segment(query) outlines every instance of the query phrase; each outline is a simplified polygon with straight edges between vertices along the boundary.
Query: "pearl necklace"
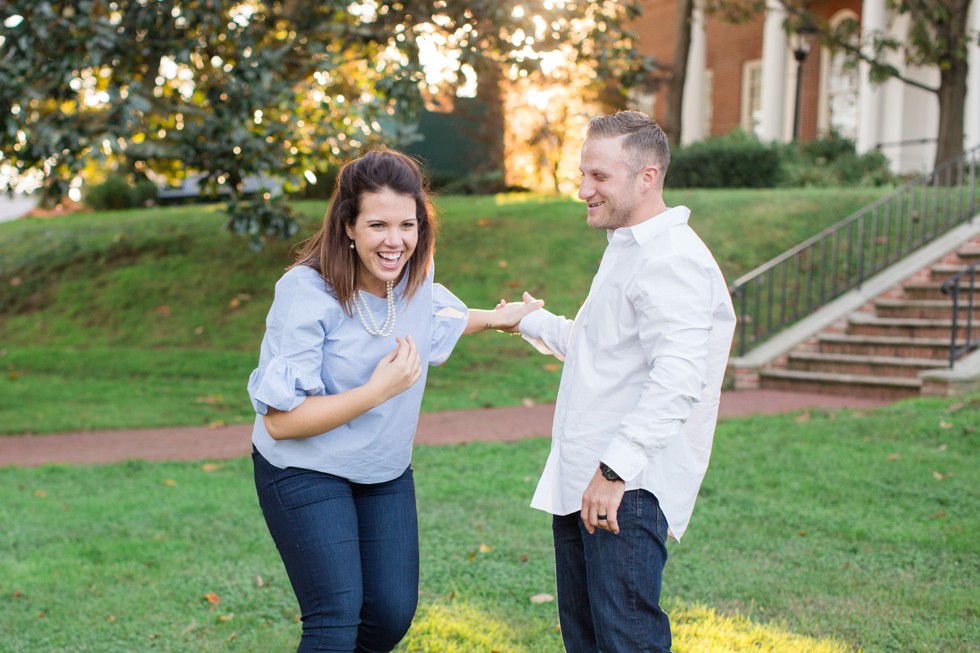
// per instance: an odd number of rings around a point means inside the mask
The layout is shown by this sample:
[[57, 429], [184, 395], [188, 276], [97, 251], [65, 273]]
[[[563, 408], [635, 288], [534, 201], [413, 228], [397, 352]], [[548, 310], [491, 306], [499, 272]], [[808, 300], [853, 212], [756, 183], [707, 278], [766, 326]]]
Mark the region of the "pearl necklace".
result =
[[[393, 283], [387, 280], [386, 285], [387, 315], [384, 323], [380, 329], [379, 329], [361, 290], [357, 291], [358, 297], [354, 303], [359, 318], [367, 332], [372, 335], [386, 337], [392, 334], [396, 320], [395, 302], [393, 292]], [[363, 302], [368, 316], [366, 321], [361, 308]], [[371, 322], [369, 327], [368, 320]]]

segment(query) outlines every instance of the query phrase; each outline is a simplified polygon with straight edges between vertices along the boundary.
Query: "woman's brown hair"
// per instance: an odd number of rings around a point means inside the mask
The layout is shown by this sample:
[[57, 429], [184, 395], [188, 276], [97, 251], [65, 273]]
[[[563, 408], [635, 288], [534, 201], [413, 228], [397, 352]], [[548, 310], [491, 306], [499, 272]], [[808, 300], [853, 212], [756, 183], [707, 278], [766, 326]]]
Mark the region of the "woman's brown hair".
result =
[[418, 164], [414, 159], [391, 149], [379, 149], [367, 153], [345, 164], [338, 175], [336, 187], [322, 225], [316, 234], [302, 243], [295, 262], [291, 267], [305, 265], [316, 269], [333, 289], [340, 303], [348, 314], [352, 314], [357, 287], [358, 255], [350, 246], [351, 241], [345, 227], [353, 227], [360, 211], [362, 193], [373, 193], [387, 189], [397, 194], [409, 196], [415, 200], [418, 225], [418, 240], [414, 251], [406, 267], [409, 276], [406, 287], [406, 295], [411, 298], [425, 280], [434, 251], [436, 224], [434, 210], [429, 199], [425, 181]]

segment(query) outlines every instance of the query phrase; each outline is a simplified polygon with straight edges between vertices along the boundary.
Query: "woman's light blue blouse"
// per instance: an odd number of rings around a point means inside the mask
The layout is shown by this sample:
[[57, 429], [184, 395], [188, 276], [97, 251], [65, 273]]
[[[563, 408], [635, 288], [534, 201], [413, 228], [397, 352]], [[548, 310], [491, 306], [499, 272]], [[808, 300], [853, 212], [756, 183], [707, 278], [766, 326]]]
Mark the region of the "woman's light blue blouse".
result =
[[[433, 265], [424, 283], [409, 301], [404, 295], [407, 273], [394, 289], [397, 320], [393, 333], [387, 337], [369, 335], [357, 314], [348, 316], [317, 270], [299, 265], [286, 272], [276, 284], [274, 301], [267, 317], [258, 366], [251, 374], [247, 387], [256, 412], [252, 440], [257, 450], [272, 464], [280, 468], [293, 467], [316, 470], [361, 483], [381, 483], [399, 477], [410, 464], [412, 446], [429, 365], [440, 365], [447, 359], [467, 324], [467, 307], [442, 285], [433, 282]], [[397, 347], [395, 337], [413, 336], [423, 364], [422, 376], [412, 387], [349, 422], [323, 434], [303, 439], [275, 440], [267, 433], [262, 417], [270, 407], [287, 412], [301, 404], [307, 396], [333, 395], [366, 384], [379, 361]], [[364, 293], [364, 297], [377, 325], [384, 324], [387, 312], [387, 299]]]

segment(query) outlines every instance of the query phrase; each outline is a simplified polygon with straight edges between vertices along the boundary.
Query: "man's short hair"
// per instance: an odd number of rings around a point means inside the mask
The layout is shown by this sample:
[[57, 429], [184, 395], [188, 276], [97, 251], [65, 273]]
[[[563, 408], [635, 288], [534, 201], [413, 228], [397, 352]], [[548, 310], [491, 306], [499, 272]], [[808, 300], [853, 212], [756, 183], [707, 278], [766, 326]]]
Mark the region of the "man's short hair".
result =
[[613, 138], [625, 136], [622, 142], [623, 149], [628, 158], [627, 163], [634, 175], [647, 166], [654, 165], [660, 170], [660, 182], [661, 186], [670, 162], [670, 150], [666, 134], [656, 121], [646, 114], [636, 111], [620, 111], [613, 114], [597, 117], [591, 120], [588, 126], [586, 138]]

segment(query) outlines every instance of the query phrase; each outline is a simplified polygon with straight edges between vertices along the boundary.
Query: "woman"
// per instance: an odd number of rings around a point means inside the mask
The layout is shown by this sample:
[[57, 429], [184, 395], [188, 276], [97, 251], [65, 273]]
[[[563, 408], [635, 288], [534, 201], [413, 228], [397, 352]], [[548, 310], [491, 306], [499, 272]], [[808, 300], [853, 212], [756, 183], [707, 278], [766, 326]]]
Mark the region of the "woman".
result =
[[491, 311], [469, 310], [443, 286], [433, 283], [434, 217], [418, 165], [411, 158], [388, 149], [369, 153], [344, 165], [321, 229], [303, 245], [297, 259], [278, 282], [257, 367], [249, 379], [249, 392], [257, 415], [253, 431], [253, 468], [261, 507], [299, 602], [304, 627], [299, 651], [391, 651], [407, 632], [417, 605], [419, 569], [418, 529], [410, 455], [428, 366], [444, 363], [461, 335], [489, 328], [511, 328], [539, 304], [504, 304]]

